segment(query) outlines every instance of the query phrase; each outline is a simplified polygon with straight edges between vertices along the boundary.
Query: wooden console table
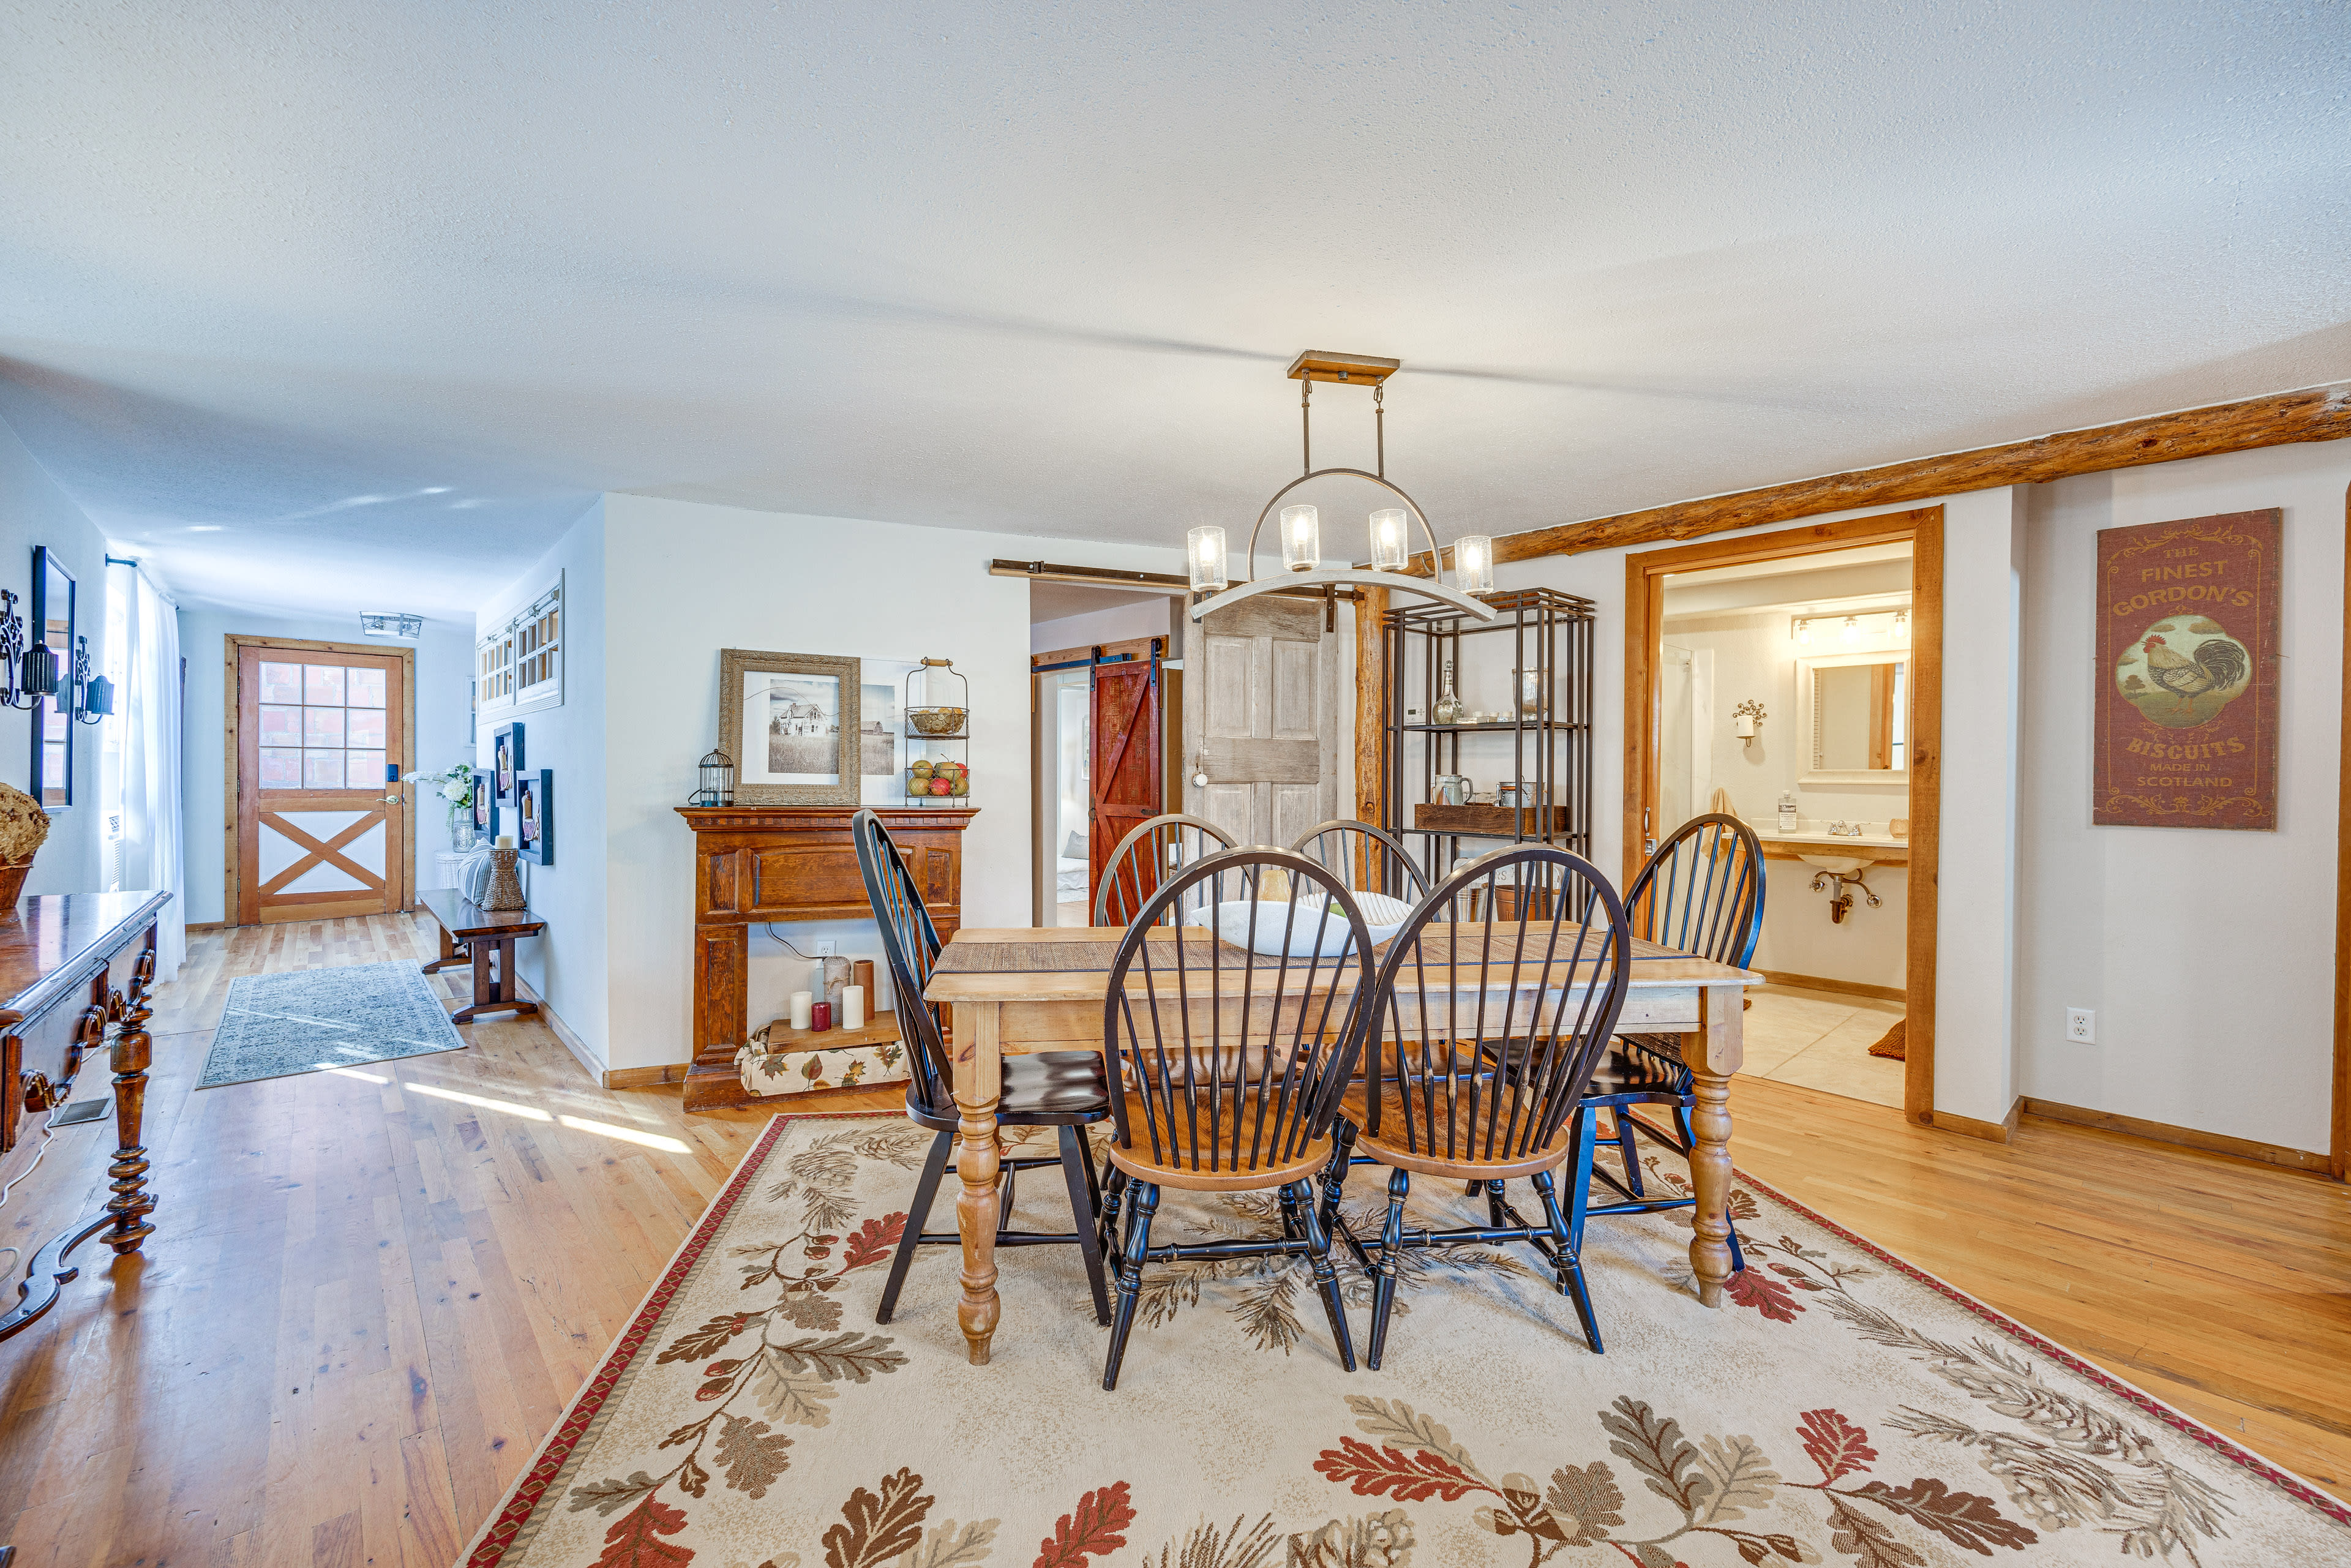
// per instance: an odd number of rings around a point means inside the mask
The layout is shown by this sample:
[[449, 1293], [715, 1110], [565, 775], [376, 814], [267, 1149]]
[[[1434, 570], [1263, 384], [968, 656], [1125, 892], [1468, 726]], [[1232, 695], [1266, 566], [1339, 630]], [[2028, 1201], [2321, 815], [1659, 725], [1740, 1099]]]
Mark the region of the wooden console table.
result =
[[485, 910], [451, 888], [422, 892], [418, 900], [441, 926], [442, 956], [421, 967], [426, 974], [470, 963], [473, 980], [473, 1002], [451, 1015], [454, 1023], [466, 1023], [486, 1013], [509, 1012], [520, 1017], [540, 1012], [539, 1003], [516, 995], [515, 943], [518, 938], [540, 935], [546, 923], [528, 910]]
[[68, 1103], [87, 1053], [104, 1049], [110, 1055], [119, 1147], [108, 1172], [113, 1195], [99, 1216], [80, 1222], [37, 1249], [18, 1289], [18, 1302], [0, 1319], [0, 1340], [17, 1333], [48, 1311], [79, 1270], [66, 1256], [99, 1231], [119, 1257], [136, 1252], [155, 1228], [147, 1220], [156, 1200], [145, 1188], [150, 1162], [140, 1138], [152, 1042], [146, 1029], [155, 973], [156, 916], [172, 894], [158, 891], [38, 895], [21, 899], [13, 916], [0, 920], [0, 1155], [44, 1134], [26, 1111], [51, 1117]]
[[[872, 918], [849, 825], [859, 807], [735, 806], [677, 809], [695, 834], [695, 890], [693, 1059], [684, 1090], [684, 1107], [691, 1112], [756, 1103], [742, 1083], [733, 1059], [748, 1034], [747, 972], [750, 925], [768, 923]], [[977, 807], [876, 808], [921, 890], [924, 903], [944, 937], [959, 926], [962, 836]]]

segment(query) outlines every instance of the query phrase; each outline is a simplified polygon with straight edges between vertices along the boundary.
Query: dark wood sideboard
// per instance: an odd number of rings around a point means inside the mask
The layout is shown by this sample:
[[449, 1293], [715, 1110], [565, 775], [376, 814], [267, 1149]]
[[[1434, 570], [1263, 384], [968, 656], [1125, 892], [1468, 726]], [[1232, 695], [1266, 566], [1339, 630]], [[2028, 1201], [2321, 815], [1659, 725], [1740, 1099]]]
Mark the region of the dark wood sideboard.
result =
[[19, 1301], [0, 1320], [0, 1340], [20, 1331], [47, 1312], [78, 1270], [65, 1255], [99, 1231], [118, 1257], [137, 1251], [154, 1228], [146, 1219], [156, 1201], [145, 1189], [149, 1163], [141, 1137], [152, 1043], [147, 1030], [155, 967], [156, 916], [172, 894], [160, 891], [39, 895], [21, 899], [12, 918], [0, 919], [0, 1148], [12, 1173], [25, 1164], [17, 1145], [37, 1141], [53, 1107], [98, 1098], [91, 1085], [73, 1092], [89, 1054], [105, 1051], [111, 1072], [118, 1145], [109, 1173], [112, 1196], [99, 1215], [81, 1220], [38, 1249], [18, 1287]]
[[[698, 1111], [755, 1103], [742, 1083], [733, 1059], [748, 1034], [747, 972], [750, 925], [766, 923], [872, 918], [850, 831], [850, 820], [861, 807], [679, 807], [678, 810], [695, 834], [694, 1056], [683, 1092], [685, 1110]], [[923, 893], [925, 905], [944, 937], [959, 926], [962, 838], [977, 807], [876, 809]]]

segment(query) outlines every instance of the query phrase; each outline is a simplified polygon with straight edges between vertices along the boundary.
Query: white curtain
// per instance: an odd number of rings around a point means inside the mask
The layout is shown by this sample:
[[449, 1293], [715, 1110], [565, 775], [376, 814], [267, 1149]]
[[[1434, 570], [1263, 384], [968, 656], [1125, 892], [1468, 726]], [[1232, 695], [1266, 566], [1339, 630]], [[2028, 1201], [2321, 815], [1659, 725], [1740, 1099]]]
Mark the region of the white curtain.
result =
[[183, 687], [176, 605], [135, 565], [109, 565], [110, 632], [119, 632], [120, 642], [109, 649], [109, 673], [118, 682], [117, 717], [107, 722], [120, 754], [105, 770], [106, 809], [119, 835], [115, 865], [109, 868], [111, 886], [127, 890], [163, 889], [173, 895], [158, 918], [158, 979], [172, 977], [185, 957], [185, 888], [182, 802], [183, 711]]

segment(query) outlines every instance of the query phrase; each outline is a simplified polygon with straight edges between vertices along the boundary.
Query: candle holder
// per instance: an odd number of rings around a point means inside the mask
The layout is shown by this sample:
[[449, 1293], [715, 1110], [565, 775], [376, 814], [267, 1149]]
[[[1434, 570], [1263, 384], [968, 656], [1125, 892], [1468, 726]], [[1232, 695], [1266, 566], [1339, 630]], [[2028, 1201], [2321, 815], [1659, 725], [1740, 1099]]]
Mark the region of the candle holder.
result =
[[489, 851], [492, 868], [489, 883], [480, 906], [486, 911], [514, 911], [527, 908], [527, 900], [517, 869], [519, 851], [510, 846], [501, 846]]

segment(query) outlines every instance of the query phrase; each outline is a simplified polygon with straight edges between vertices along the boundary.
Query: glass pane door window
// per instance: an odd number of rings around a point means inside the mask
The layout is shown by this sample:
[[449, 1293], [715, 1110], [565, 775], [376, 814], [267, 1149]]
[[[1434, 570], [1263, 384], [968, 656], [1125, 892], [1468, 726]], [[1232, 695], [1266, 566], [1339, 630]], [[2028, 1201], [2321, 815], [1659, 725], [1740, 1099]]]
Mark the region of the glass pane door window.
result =
[[367, 789], [386, 781], [387, 737], [385, 671], [374, 667], [264, 661], [258, 664], [258, 787], [264, 790]]

